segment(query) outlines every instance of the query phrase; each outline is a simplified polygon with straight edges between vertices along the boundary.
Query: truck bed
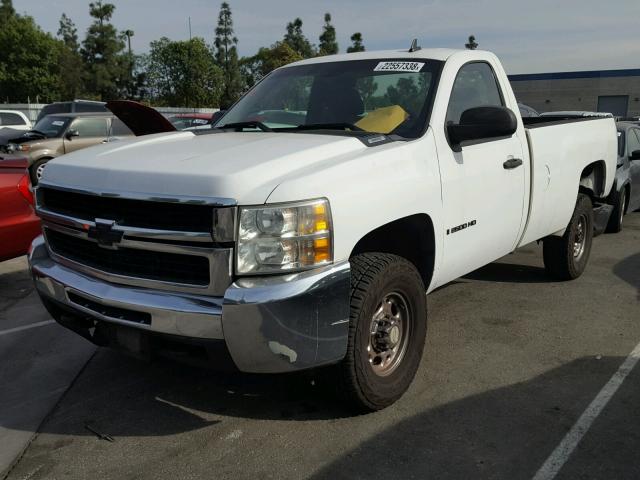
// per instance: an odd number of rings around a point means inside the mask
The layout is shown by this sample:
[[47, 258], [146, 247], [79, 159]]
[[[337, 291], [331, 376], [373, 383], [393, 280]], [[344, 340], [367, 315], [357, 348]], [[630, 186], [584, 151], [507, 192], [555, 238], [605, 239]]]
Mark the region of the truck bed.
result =
[[598, 120], [609, 117], [592, 116], [588, 117], [581, 116], [559, 115], [557, 116], [524, 117], [522, 118], [525, 128], [530, 129], [572, 123], [586, 122]]
[[612, 118], [602, 117], [536, 117], [523, 119], [526, 129], [531, 165], [528, 221], [523, 235], [519, 243], [520, 246], [553, 234], [562, 234], [572, 215], [582, 173], [587, 166], [595, 162], [602, 166], [605, 178], [604, 194], [608, 193], [614, 181], [617, 150], [617, 140], [615, 123]]

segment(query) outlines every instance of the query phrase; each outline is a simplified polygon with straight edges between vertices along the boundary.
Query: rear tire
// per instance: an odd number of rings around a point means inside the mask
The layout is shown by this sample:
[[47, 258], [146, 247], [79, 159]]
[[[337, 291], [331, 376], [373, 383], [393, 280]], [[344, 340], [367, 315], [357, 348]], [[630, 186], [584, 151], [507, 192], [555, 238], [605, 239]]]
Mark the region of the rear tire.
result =
[[551, 236], [544, 239], [543, 246], [544, 265], [548, 273], [555, 278], [561, 280], [570, 280], [578, 278], [586, 268], [590, 254], [594, 231], [592, 202], [587, 195], [579, 194], [574, 212], [565, 232], [562, 237]]
[[400, 398], [412, 382], [422, 357], [426, 332], [427, 313], [425, 288], [421, 276], [413, 264], [399, 256], [381, 253], [365, 253], [351, 258], [351, 291], [350, 318], [347, 353], [343, 361], [336, 366], [341, 396], [359, 413], [380, 410], [390, 405]]
[[617, 233], [621, 231], [622, 227], [623, 219], [627, 202], [627, 196], [626, 187], [622, 187], [624, 188], [618, 193], [615, 203], [614, 208], [608, 223], [606, 230], [607, 233]]

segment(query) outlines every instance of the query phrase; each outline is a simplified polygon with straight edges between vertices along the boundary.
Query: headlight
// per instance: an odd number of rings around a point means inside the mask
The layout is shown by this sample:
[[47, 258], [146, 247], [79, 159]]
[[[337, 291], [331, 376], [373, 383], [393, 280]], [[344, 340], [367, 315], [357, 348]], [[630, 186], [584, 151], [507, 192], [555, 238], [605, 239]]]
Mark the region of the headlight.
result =
[[28, 152], [30, 149], [30, 145], [26, 144], [8, 144], [6, 148], [9, 153], [18, 152]]
[[236, 259], [236, 274], [282, 273], [306, 269], [333, 262], [332, 239], [332, 226], [330, 208], [327, 199], [314, 200], [274, 206], [246, 207], [240, 208], [238, 239]]

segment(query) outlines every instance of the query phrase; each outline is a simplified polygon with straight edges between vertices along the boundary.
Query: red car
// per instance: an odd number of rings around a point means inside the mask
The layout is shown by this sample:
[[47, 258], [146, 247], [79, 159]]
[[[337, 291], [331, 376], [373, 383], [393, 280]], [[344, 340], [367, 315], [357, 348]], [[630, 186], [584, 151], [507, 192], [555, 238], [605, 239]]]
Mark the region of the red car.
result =
[[34, 207], [34, 199], [28, 167], [28, 160], [24, 158], [0, 158], [0, 261], [6, 260], [26, 254], [33, 239], [41, 233], [40, 220], [35, 214]]

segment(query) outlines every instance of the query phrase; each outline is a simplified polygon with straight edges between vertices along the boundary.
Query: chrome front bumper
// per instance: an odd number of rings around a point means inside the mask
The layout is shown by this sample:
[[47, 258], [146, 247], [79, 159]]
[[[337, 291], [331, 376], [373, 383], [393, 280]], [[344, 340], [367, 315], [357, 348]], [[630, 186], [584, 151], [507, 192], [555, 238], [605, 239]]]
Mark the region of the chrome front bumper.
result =
[[[44, 298], [63, 306], [75, 315], [116, 326], [135, 328], [142, 332], [171, 335], [173, 339], [195, 340], [223, 340], [235, 364], [241, 371], [257, 373], [275, 373], [306, 369], [340, 361], [346, 353], [349, 311], [350, 268], [347, 262], [312, 271], [288, 275], [240, 279], [228, 287], [223, 298], [155, 290], [115, 284], [79, 272], [52, 260], [41, 235], [34, 240], [29, 256], [29, 264], [38, 293]], [[143, 323], [123, 319], [116, 313], [121, 310], [144, 313], [151, 321]], [[78, 299], [89, 301], [85, 306]]]

